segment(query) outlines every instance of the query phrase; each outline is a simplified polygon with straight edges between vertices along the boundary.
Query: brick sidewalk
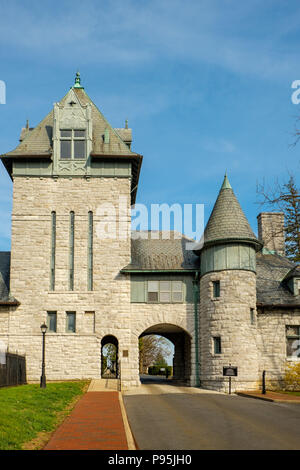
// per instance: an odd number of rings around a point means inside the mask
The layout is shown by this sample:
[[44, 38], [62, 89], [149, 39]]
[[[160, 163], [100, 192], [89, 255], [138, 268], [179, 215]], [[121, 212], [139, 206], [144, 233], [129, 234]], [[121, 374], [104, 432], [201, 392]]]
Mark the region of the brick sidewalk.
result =
[[54, 433], [44, 450], [127, 450], [128, 447], [120, 405], [118, 392], [106, 392], [88, 392], [81, 398], [70, 415]]
[[247, 391], [243, 392], [236, 392], [237, 394], [241, 396], [254, 398], [272, 402], [291, 403], [299, 403], [300, 405], [300, 396], [291, 395], [278, 392], [268, 391], [267, 391], [265, 395], [258, 391]]

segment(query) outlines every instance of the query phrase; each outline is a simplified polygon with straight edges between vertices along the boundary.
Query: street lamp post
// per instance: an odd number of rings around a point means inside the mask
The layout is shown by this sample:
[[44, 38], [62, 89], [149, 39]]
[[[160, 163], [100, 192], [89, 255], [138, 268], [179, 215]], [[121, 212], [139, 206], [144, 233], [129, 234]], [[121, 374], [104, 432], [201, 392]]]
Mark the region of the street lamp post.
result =
[[42, 373], [40, 381], [40, 388], [46, 388], [46, 384], [45, 367], [45, 335], [48, 327], [45, 323], [40, 326], [43, 336], [42, 357]]

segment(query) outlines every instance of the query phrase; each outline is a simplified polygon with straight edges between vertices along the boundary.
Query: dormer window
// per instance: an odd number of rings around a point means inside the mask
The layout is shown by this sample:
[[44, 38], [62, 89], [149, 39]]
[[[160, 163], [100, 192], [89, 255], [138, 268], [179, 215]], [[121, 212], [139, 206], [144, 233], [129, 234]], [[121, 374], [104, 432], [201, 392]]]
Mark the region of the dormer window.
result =
[[86, 130], [82, 129], [60, 129], [60, 158], [64, 160], [77, 159], [86, 159]]

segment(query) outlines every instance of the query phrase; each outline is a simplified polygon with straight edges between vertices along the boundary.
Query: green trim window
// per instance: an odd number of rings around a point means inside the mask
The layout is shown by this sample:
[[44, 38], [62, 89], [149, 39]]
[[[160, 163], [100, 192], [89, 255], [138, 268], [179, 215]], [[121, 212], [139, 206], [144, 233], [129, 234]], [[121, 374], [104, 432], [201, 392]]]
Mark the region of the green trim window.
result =
[[220, 281], [218, 280], [214, 281], [213, 282], [213, 297], [216, 298], [220, 297]]
[[300, 326], [296, 325], [292, 325], [292, 326], [287, 325], [286, 328], [286, 351], [287, 357], [300, 358]]
[[69, 244], [70, 242], [69, 251], [69, 290], [73, 291], [74, 289], [74, 241], [75, 221], [75, 215], [73, 211], [71, 211], [70, 214], [70, 237]]
[[218, 337], [213, 337], [213, 350], [215, 355], [221, 354], [222, 353], [221, 342], [221, 337], [217, 336]]
[[56, 333], [57, 329], [57, 312], [52, 311], [48, 311], [50, 312], [47, 312], [47, 320], [48, 332], [51, 332]]
[[183, 282], [180, 280], [148, 280], [147, 285], [147, 303], [176, 303], [183, 302]]
[[93, 212], [89, 210], [88, 217], [88, 291], [92, 291], [93, 289]]
[[76, 331], [76, 312], [66, 312], [66, 332], [69, 333], [75, 333]]
[[60, 157], [62, 160], [81, 159], [86, 159], [86, 129], [60, 129]]
[[51, 249], [50, 270], [50, 289], [52, 292], [55, 288], [55, 262], [56, 242], [56, 212], [52, 210], [51, 217]]

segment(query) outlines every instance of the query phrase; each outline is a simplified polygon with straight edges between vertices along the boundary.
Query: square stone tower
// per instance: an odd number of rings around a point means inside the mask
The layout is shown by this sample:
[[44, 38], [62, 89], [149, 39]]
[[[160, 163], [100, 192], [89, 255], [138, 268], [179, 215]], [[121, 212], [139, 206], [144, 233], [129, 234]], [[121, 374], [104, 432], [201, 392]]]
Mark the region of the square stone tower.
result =
[[[113, 129], [85, 92], [78, 72], [74, 85], [65, 96], [35, 128], [30, 128], [28, 124], [22, 131], [20, 143], [16, 149], [2, 156], [2, 160], [13, 181], [13, 199], [10, 290], [20, 305], [11, 310], [5, 333], [8, 346], [12, 349], [27, 353], [27, 378], [32, 381], [39, 380], [41, 371], [41, 323], [48, 322], [46, 366], [48, 380], [94, 378], [101, 377], [101, 338], [110, 337], [118, 330], [118, 348], [119, 354], [130, 349], [129, 319], [130, 311], [130, 284], [128, 278], [119, 271], [131, 261], [130, 234], [130, 207], [135, 201], [142, 156], [131, 151], [131, 131], [126, 124], [125, 129]], [[122, 376], [129, 384], [130, 355], [124, 354]]]

